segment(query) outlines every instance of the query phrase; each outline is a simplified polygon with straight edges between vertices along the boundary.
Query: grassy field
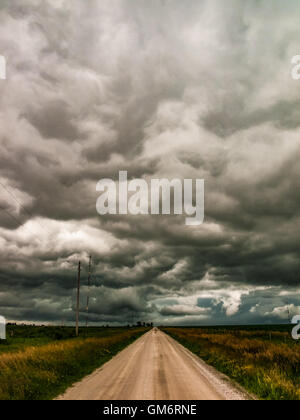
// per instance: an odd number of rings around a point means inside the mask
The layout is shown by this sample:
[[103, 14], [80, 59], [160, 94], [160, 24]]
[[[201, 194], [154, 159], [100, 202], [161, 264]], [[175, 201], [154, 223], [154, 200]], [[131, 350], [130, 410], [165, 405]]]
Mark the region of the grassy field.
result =
[[82, 330], [79, 338], [74, 338], [74, 329], [55, 327], [15, 327], [8, 327], [8, 342], [0, 342], [0, 400], [36, 400], [51, 399], [63, 392], [71, 385], [92, 372], [148, 330], [144, 328], [92, 328]]
[[300, 400], [300, 343], [291, 339], [291, 326], [256, 327], [219, 327], [197, 328], [163, 328], [163, 330], [190, 350], [199, 356], [209, 364], [213, 366], [233, 379], [259, 398], [269, 400]]
[[[27, 347], [40, 346], [56, 341], [71, 339], [75, 338], [75, 327], [41, 326], [26, 326], [8, 325], [7, 330], [7, 340], [3, 342], [0, 341], [0, 354], [9, 352], [24, 351]], [[84, 328], [80, 328], [80, 337], [84, 338], [109, 337], [124, 332], [124, 328], [111, 328], [89, 327], [88, 329]]]

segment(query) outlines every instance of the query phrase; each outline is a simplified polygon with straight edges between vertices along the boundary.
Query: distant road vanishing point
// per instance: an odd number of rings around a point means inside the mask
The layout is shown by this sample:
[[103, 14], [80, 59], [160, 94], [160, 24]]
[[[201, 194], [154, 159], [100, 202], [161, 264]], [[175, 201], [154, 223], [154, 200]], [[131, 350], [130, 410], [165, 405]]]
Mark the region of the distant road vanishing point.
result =
[[173, 339], [157, 329], [153, 329], [140, 338], [99, 369], [79, 383], [67, 390], [65, 394], [57, 399], [64, 400], [200, 400], [242, 400], [249, 399], [248, 395], [231, 383], [228, 378], [220, 374], [186, 349]]

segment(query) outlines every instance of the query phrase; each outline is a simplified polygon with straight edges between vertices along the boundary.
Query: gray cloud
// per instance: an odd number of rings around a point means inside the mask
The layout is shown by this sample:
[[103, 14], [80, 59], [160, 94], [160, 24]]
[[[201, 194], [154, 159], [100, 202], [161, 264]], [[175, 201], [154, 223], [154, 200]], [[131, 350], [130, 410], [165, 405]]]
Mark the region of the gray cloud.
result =
[[[71, 5], [63, 0], [28, 0], [25, 5], [15, 0], [0, 2], [0, 54], [6, 56], [8, 79], [0, 82], [0, 180], [1, 184], [0, 215], [0, 313], [10, 319], [45, 322], [73, 321], [77, 261], [83, 262], [82, 311], [85, 305], [88, 255], [92, 254], [94, 259], [90, 315], [92, 321], [115, 324], [140, 320], [171, 324], [274, 322], [285, 320], [285, 311], [296, 312], [299, 305], [299, 168], [299, 124], [298, 119], [300, 84], [290, 79], [291, 57], [299, 53], [299, 1], [291, 0], [283, 6], [279, 0], [266, 2], [229, 0], [225, 4], [220, 0], [157, 0], [73, 1]], [[197, 229], [186, 227], [182, 217], [99, 217], [96, 213], [96, 183], [101, 178], [117, 179], [119, 170], [128, 170], [130, 178], [204, 178], [206, 182], [206, 216], [204, 225]]]

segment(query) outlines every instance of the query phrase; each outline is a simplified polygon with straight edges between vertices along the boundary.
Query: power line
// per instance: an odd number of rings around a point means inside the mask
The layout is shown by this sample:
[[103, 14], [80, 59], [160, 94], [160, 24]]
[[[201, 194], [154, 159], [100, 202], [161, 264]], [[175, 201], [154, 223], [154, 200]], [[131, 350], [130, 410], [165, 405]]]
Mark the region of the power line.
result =
[[81, 266], [81, 262], [79, 262], [78, 265], [78, 271], [77, 288], [77, 297], [76, 314], [76, 337], [80, 336], [79, 335], [79, 319], [80, 301], [80, 282]]
[[[24, 224], [23, 222], [4, 208], [2, 207], [0, 207], [0, 210], [4, 212], [6, 214], [19, 225], [23, 226]], [[37, 234], [27, 227], [26, 227], [36, 238], [40, 240], [41, 239]]]
[[4, 212], [15, 221], [19, 224], [22, 225], [23, 225], [23, 222], [22, 222], [17, 218], [7, 211], [5, 208], [1, 207], [0, 206], [0, 210], [2, 210]]
[[[0, 184], [2, 187], [16, 202], [31, 218], [35, 218], [35, 217], [30, 211], [25, 208], [11, 191], [0, 181]], [[51, 233], [42, 225], [37, 221], [36, 221], [42, 229], [43, 229], [50, 235]]]
[[89, 309], [90, 292], [91, 278], [91, 270], [92, 256], [90, 256], [89, 259], [89, 264], [88, 281], [88, 289], [87, 298], [86, 315], [86, 327], [88, 328]]

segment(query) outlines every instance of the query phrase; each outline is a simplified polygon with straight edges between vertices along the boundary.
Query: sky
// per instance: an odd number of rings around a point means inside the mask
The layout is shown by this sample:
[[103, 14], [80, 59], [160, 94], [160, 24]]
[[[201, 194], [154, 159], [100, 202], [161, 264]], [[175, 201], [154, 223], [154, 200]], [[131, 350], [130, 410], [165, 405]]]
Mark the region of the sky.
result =
[[[288, 315], [300, 314], [299, 253], [300, 229], [300, 82], [291, 78], [291, 58], [300, 54], [299, 1], [221, 0], [2, 0], [0, 6], [0, 52], [7, 60], [7, 79], [0, 81], [0, 314], [13, 322], [74, 323], [77, 263], [81, 260], [81, 321], [85, 320], [89, 254], [93, 259], [89, 315], [90, 323], [117, 325], [142, 321], [168, 325], [242, 324], [288, 322]], [[97, 182], [104, 178], [118, 179], [119, 171], [128, 171], [128, 178], [205, 179], [205, 222], [200, 226], [185, 226], [185, 216], [97, 215]]]

